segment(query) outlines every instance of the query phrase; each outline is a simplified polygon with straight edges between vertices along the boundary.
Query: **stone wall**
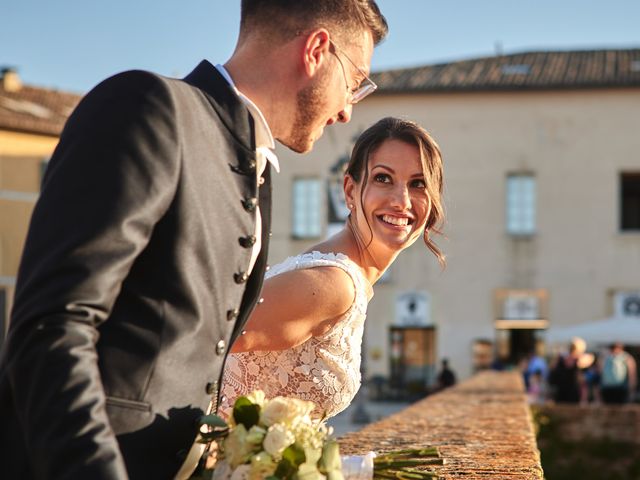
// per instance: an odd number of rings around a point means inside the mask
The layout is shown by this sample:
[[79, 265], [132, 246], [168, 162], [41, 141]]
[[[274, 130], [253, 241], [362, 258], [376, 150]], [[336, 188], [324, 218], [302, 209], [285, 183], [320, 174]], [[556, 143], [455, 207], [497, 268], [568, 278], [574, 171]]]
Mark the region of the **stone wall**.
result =
[[585, 439], [593, 439], [597, 440], [610, 439], [619, 442], [626, 442], [640, 444], [640, 405], [634, 404], [616, 406], [598, 405], [589, 405], [585, 406], [556, 404], [558, 405], [546, 405], [539, 408], [540, 413], [551, 418], [557, 431], [557, 435], [565, 441], [571, 441], [578, 442]]
[[446, 465], [433, 467], [442, 479], [490, 478], [494, 480], [543, 479], [543, 474], [530, 411], [526, 399], [521, 375], [511, 372], [483, 372], [456, 386], [426, 398], [395, 414], [368, 426], [358, 432], [348, 434], [340, 439], [341, 451], [345, 454], [361, 454], [371, 451], [381, 452], [413, 447], [438, 446]]

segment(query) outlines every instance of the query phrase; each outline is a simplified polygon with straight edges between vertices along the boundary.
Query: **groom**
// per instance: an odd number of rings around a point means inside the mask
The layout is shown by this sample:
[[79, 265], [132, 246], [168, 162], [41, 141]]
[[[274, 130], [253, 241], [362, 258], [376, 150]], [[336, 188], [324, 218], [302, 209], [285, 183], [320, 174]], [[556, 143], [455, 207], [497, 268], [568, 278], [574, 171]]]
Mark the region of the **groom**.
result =
[[91, 91], [71, 115], [52, 158], [33, 215], [20, 268], [10, 329], [0, 366], [0, 468], [3, 478], [168, 479], [194, 469], [184, 462], [196, 436], [198, 417], [216, 406], [219, 381], [228, 348], [257, 302], [266, 265], [270, 225], [270, 173], [279, 166], [273, 152], [274, 138], [296, 152], [308, 152], [328, 124], [350, 121], [352, 104], [373, 89], [366, 78], [373, 47], [386, 35], [387, 25], [373, 0], [243, 0], [239, 40], [234, 54], [224, 66], [203, 62], [183, 80], [168, 79], [143, 71], [124, 72], [105, 81]]

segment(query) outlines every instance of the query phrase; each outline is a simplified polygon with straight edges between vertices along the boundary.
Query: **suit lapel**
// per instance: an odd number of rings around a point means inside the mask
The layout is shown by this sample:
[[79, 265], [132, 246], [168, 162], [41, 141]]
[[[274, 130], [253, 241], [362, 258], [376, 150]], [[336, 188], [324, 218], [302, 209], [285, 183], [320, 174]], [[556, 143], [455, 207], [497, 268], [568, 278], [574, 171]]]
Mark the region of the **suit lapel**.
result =
[[259, 187], [259, 204], [262, 217], [262, 245], [260, 253], [250, 276], [241, 302], [240, 315], [234, 327], [230, 341], [231, 345], [241, 332], [245, 325], [249, 315], [255, 306], [261, 292], [268, 259], [268, 252], [269, 242], [271, 235], [271, 196], [272, 191], [271, 176], [271, 165], [268, 163], [263, 176], [265, 180], [264, 184]]
[[255, 138], [252, 115], [226, 80], [210, 62], [203, 60], [191, 73], [184, 78], [185, 82], [201, 90], [209, 102], [216, 111], [226, 129], [255, 157]]
[[[242, 161], [246, 164], [236, 166], [248, 175], [255, 175], [255, 139], [253, 118], [250, 112], [237, 96], [235, 92], [225, 79], [212, 64], [204, 60], [183, 80], [201, 90], [219, 116], [222, 122], [229, 131], [247, 151], [245, 157]], [[259, 187], [258, 198], [262, 221], [262, 247], [246, 286], [241, 303], [239, 316], [235, 323], [230, 342], [232, 344], [244, 327], [250, 313], [255, 306], [262, 288], [267, 261], [271, 227], [271, 167], [268, 163], [263, 175], [265, 182]]]

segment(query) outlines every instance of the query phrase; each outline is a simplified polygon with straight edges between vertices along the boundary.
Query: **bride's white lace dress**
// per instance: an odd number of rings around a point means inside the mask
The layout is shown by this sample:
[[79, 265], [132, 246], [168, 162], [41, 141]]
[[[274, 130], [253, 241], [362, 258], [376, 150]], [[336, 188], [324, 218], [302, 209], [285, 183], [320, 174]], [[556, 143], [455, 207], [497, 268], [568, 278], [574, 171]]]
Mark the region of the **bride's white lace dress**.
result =
[[333, 416], [345, 409], [351, 402], [360, 386], [361, 345], [368, 301], [372, 294], [371, 286], [358, 267], [346, 255], [314, 251], [289, 258], [269, 270], [266, 279], [291, 270], [321, 267], [339, 267], [350, 275], [355, 287], [355, 297], [352, 305], [337, 323], [322, 336], [314, 337], [293, 348], [281, 351], [261, 351], [230, 354], [226, 363], [221, 393], [220, 413], [227, 417], [236, 398], [258, 389], [263, 390], [268, 398], [279, 396], [288, 396], [314, 401], [317, 406], [314, 412], [315, 416]]

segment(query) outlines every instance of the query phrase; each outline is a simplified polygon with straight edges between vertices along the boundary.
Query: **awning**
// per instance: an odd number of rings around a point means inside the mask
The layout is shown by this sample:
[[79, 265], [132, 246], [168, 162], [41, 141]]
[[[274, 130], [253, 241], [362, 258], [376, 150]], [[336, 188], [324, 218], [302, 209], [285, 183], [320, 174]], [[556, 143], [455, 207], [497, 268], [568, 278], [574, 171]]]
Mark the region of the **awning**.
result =
[[597, 345], [607, 345], [616, 342], [621, 342], [627, 345], [640, 345], [640, 317], [625, 316], [627, 317], [613, 317], [597, 321], [566, 326], [553, 326], [547, 330], [546, 339], [549, 343], [570, 342], [573, 337], [579, 337], [585, 340], [590, 347]]

